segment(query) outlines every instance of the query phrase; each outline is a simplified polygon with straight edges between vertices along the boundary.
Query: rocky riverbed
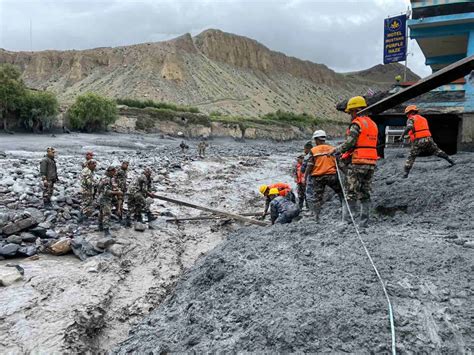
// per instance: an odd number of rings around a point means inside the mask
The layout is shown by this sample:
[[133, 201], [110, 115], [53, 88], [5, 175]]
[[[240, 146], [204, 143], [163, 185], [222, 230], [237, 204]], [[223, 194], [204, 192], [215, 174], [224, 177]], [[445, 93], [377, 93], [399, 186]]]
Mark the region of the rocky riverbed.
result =
[[[260, 210], [263, 202], [256, 189], [260, 183], [275, 181], [292, 181], [288, 171], [303, 142], [287, 143], [212, 141], [208, 158], [198, 159], [195, 150], [196, 142], [190, 142], [191, 150], [186, 157], [180, 153], [178, 140], [149, 135], [60, 135], [56, 136], [1, 136], [0, 144], [0, 197], [1, 247], [16, 251], [0, 262], [0, 275], [8, 286], [0, 287], [0, 352], [94, 352], [114, 350], [118, 352], [261, 351], [298, 352], [382, 352], [389, 349], [390, 341], [386, 307], [381, 289], [359, 242], [350, 228], [340, 226], [339, 202], [329, 193], [321, 224], [315, 224], [305, 213], [301, 220], [291, 225], [270, 227], [244, 226], [225, 219], [169, 223], [170, 217], [196, 217], [203, 212], [155, 201], [152, 209], [163, 214], [143, 232], [122, 228], [116, 220], [112, 231], [116, 243], [106, 246], [95, 222], [80, 225], [77, 221], [80, 164], [87, 149], [96, 151], [100, 177], [108, 164], [116, 164], [125, 157], [131, 161], [131, 178], [147, 165], [153, 167], [157, 191], [166, 195], [233, 212], [252, 212]], [[373, 223], [363, 235], [386, 284], [394, 306], [398, 349], [411, 353], [420, 352], [469, 353], [473, 349], [471, 276], [473, 269], [473, 153], [461, 153], [455, 156], [458, 165], [448, 170], [445, 162], [432, 157], [419, 159], [409, 179], [400, 179], [405, 150], [388, 150], [386, 159], [380, 162], [374, 185]], [[38, 182], [38, 165], [47, 145], [56, 147], [61, 181], [56, 190], [52, 211], [41, 209], [41, 191]], [[81, 259], [72, 254], [52, 256], [49, 249], [52, 243], [62, 240], [82, 240], [95, 255]]]
[[[188, 142], [191, 148], [186, 156], [182, 155], [178, 146], [181, 141], [150, 135], [61, 135], [55, 136], [21, 136], [3, 136], [0, 142], [0, 149], [3, 153], [0, 162], [0, 213], [1, 247], [0, 276], [8, 286], [0, 289], [0, 320], [0, 352], [61, 351], [97, 351], [108, 350], [126, 338], [131, 325], [140, 320], [160, 303], [172, 290], [177, 279], [203, 255], [220, 243], [228, 233], [240, 226], [227, 220], [207, 220], [195, 222], [168, 223], [172, 217], [195, 217], [203, 212], [156, 201], [151, 208], [161, 216], [143, 232], [123, 228], [114, 218], [112, 232], [115, 244], [106, 244], [94, 218], [89, 224], [78, 223], [79, 207], [79, 178], [85, 151], [93, 150], [99, 163], [98, 176], [102, 176], [108, 164], [117, 165], [123, 159], [129, 159], [131, 179], [147, 165], [153, 168], [155, 186], [158, 192], [174, 197], [234, 212], [249, 212], [249, 201], [260, 201], [255, 186], [263, 182], [266, 177], [278, 178], [287, 176], [290, 164], [287, 147], [261, 142], [246, 143], [230, 141], [212, 141], [207, 159], [198, 159], [196, 152], [197, 142]], [[53, 199], [53, 208], [47, 211], [42, 208], [38, 169], [39, 163], [47, 146], [54, 146], [58, 152], [57, 161], [60, 178]], [[51, 256], [51, 245], [65, 239], [80, 244], [76, 254], [85, 261], [71, 255]], [[283, 155], [284, 164], [267, 159], [271, 151]], [[295, 152], [299, 144], [295, 143]]]

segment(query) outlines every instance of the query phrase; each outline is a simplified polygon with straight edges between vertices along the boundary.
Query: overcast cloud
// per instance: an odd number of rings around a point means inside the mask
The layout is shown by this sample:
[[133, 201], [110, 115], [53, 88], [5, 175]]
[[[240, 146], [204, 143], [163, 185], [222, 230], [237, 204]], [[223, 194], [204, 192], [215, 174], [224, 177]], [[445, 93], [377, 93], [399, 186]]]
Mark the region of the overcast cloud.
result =
[[[292, 56], [324, 64], [339, 72], [362, 70], [382, 62], [383, 19], [389, 15], [397, 15], [407, 10], [409, 0], [252, 0], [142, 0], [138, 1], [126, 0], [28, 0], [0, 0], [0, 48], [11, 50], [82, 49], [124, 45], [165, 40], [189, 32], [194, 35], [208, 28], [215, 28], [255, 39], [270, 48]], [[431, 70], [424, 65], [424, 58], [415, 41], [410, 41], [409, 50], [413, 55], [409, 56], [408, 66], [420, 76], [430, 75]], [[32, 36], [30, 40], [30, 20]]]

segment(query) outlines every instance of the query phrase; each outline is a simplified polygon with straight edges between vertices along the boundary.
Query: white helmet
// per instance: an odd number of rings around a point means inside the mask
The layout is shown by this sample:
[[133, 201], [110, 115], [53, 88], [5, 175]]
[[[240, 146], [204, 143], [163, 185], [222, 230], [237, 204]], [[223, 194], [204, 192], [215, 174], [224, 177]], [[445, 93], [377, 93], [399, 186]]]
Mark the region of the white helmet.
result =
[[326, 132], [323, 130], [316, 130], [313, 134], [312, 138], [314, 139], [319, 138], [317, 139], [325, 140], [326, 138]]

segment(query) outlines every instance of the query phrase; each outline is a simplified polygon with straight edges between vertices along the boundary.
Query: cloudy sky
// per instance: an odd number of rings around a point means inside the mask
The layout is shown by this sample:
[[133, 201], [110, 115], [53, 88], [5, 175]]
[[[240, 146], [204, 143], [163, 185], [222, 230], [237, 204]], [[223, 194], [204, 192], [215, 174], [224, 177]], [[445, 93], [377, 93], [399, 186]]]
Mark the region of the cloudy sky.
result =
[[[401, 14], [406, 11], [409, 4], [407, 0], [193, 0], [0, 0], [0, 47], [9, 50], [79, 49], [132, 44], [169, 39], [188, 32], [194, 35], [208, 28], [215, 28], [253, 38], [270, 48], [286, 54], [324, 64], [339, 72], [362, 70], [382, 62], [383, 44], [383, 19], [388, 16]], [[432, 71], [424, 65], [424, 58], [415, 41], [410, 41], [408, 66], [421, 76], [429, 75]]]

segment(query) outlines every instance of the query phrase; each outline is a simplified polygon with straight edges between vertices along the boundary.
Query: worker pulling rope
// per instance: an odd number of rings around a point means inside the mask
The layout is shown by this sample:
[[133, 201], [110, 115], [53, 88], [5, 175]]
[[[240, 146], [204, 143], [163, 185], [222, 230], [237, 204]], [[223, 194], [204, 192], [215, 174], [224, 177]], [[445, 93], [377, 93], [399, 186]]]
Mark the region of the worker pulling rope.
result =
[[388, 306], [389, 317], [391, 332], [392, 354], [396, 355], [396, 347], [395, 328], [394, 323], [393, 310], [391, 302], [383, 280], [361, 236], [357, 226], [354, 219], [352, 212], [350, 209], [346, 194], [343, 183], [340, 171], [339, 166], [336, 159], [336, 167], [338, 179], [342, 189], [344, 200], [357, 235], [373, 268], [379, 280], [383, 290]]

